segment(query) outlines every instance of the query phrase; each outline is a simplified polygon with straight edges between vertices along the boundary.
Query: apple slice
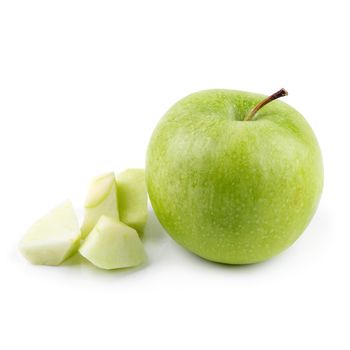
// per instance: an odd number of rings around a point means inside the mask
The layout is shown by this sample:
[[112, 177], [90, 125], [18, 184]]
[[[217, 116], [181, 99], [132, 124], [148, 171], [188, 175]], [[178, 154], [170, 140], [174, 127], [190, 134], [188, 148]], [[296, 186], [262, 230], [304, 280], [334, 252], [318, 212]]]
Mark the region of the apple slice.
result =
[[113, 172], [111, 172], [94, 178], [90, 185], [88, 193], [85, 204], [85, 212], [84, 219], [81, 230], [83, 238], [87, 236], [94, 227], [101, 216], [104, 215], [109, 216], [113, 218], [118, 219], [118, 213], [117, 196], [115, 180], [115, 176]]
[[142, 234], [148, 217], [147, 202], [147, 194], [144, 169], [128, 169], [116, 176], [117, 188], [118, 202], [119, 216], [121, 221], [137, 230], [140, 235]]
[[80, 254], [83, 256], [96, 266], [103, 269], [112, 269], [136, 266], [142, 263], [146, 257], [143, 245], [136, 231], [132, 228], [116, 220], [106, 216], [102, 216], [99, 220], [82, 245], [79, 250]]
[[78, 221], [71, 203], [68, 199], [59, 206], [54, 209], [35, 223], [33, 225], [25, 235], [21, 241], [19, 246], [21, 252], [27, 260], [34, 264], [47, 265], [58, 265], [71, 255], [76, 252], [79, 246], [81, 235]]

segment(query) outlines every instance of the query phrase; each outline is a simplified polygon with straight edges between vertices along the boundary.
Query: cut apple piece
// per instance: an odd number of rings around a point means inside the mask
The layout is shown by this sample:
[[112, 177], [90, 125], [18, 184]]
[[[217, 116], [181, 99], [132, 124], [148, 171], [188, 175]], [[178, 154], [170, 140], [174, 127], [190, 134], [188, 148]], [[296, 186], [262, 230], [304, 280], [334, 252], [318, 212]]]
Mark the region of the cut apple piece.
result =
[[87, 236], [94, 227], [102, 215], [108, 216], [112, 218], [118, 219], [118, 215], [117, 194], [116, 189], [115, 176], [113, 172], [111, 172], [95, 178], [91, 183], [89, 189], [85, 204], [85, 211], [84, 220], [81, 229], [83, 238]]
[[78, 251], [83, 256], [96, 266], [103, 269], [114, 269], [135, 266], [139, 265], [145, 260], [146, 256], [143, 245], [136, 231], [132, 228], [107, 216], [102, 216], [94, 228], [90, 233]]
[[20, 250], [24, 257], [32, 263], [42, 265], [58, 265], [71, 255], [76, 252], [79, 247], [81, 235], [78, 221], [70, 201], [66, 201], [37, 221], [24, 236], [20, 243]]
[[116, 176], [117, 188], [118, 201], [119, 217], [121, 221], [137, 230], [140, 235], [142, 234], [148, 217], [147, 202], [147, 194], [144, 169], [128, 169]]

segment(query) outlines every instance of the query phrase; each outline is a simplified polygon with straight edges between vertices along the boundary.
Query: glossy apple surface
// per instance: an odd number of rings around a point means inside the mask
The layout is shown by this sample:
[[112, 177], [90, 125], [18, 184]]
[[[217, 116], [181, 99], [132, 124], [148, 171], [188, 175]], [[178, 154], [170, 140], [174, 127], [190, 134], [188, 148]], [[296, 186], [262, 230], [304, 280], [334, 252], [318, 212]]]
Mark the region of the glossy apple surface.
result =
[[253, 120], [245, 121], [247, 114], [267, 96], [257, 94], [230, 90], [209, 90], [193, 94], [176, 103], [163, 117], [154, 131], [148, 148], [146, 166], [146, 179], [149, 196], [156, 215], [163, 226], [176, 241], [197, 255], [212, 261], [233, 264], [245, 264], [263, 261], [279, 253], [291, 245], [306, 228], [317, 208], [323, 184], [323, 171], [321, 155], [318, 143], [312, 130], [301, 114], [284, 102], [274, 101], [260, 109]]

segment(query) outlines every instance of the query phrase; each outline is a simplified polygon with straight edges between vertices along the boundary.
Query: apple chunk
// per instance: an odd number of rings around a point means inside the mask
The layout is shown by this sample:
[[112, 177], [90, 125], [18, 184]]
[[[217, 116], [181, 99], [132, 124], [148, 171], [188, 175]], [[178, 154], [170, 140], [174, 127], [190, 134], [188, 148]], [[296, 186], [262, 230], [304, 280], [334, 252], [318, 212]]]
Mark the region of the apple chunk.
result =
[[59, 206], [55, 208], [49, 213], [37, 221], [29, 230], [20, 242], [20, 250], [24, 257], [32, 263], [42, 265], [58, 265], [71, 255], [76, 252], [79, 246], [81, 235], [78, 221], [73, 208], [71, 202], [67, 200]]
[[94, 228], [90, 233], [78, 251], [83, 256], [96, 266], [103, 269], [112, 269], [136, 266], [142, 263], [146, 257], [143, 245], [136, 231], [132, 228], [107, 216], [102, 216]]
[[147, 192], [145, 180], [145, 174], [144, 169], [128, 169], [116, 176], [119, 213], [120, 220], [124, 223], [136, 229], [141, 236], [147, 220], [148, 215], [147, 204]]
[[85, 205], [85, 212], [84, 219], [81, 230], [83, 238], [87, 236], [94, 227], [101, 216], [104, 215], [108, 216], [112, 218], [118, 219], [118, 213], [117, 196], [115, 180], [115, 176], [113, 172], [111, 172], [95, 178], [91, 183], [86, 200]]

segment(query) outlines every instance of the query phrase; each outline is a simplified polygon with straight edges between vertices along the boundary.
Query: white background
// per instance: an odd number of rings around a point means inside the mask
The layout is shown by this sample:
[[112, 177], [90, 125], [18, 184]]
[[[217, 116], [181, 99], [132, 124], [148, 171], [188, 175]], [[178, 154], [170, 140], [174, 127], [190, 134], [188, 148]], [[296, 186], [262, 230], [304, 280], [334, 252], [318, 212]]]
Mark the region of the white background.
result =
[[[276, 349], [349, 349], [350, 287], [349, 171], [350, 131], [349, 102], [349, 39], [350, 25], [346, 1], [179, 1], [47, 1], [5, 1], [0, 1], [0, 69], [1, 231], [0, 348], [5, 349]], [[325, 188], [317, 214], [303, 235], [288, 251], [265, 263], [244, 267], [224, 266], [204, 261], [186, 252], [169, 238], [151, 212], [145, 240], [150, 262], [141, 268], [106, 273], [74, 258], [60, 267], [31, 266], [17, 251], [18, 241], [33, 221], [66, 198], [71, 198], [80, 216], [87, 186], [93, 176], [112, 170], [119, 171], [129, 167], [143, 167], [149, 138], [158, 120], [173, 103], [191, 92], [211, 88], [230, 88], [270, 94], [282, 87], [288, 89], [290, 95], [284, 100], [304, 114], [316, 133], [323, 152], [325, 168]]]

